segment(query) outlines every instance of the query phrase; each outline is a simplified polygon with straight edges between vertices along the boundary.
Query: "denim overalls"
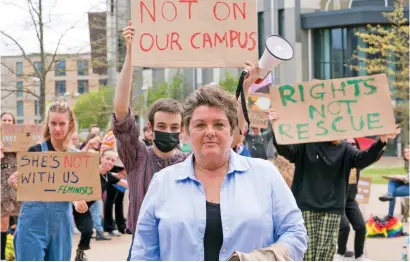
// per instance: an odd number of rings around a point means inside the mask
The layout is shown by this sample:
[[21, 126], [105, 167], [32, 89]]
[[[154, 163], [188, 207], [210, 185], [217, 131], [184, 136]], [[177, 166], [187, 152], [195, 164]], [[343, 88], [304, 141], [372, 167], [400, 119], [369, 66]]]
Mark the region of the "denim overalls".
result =
[[[19, 215], [17, 226], [14, 238], [15, 253], [17, 261], [68, 261], [71, 259], [72, 245], [72, 202], [37, 202], [23, 202]], [[42, 153], [48, 151], [47, 143], [43, 142], [41, 146]]]

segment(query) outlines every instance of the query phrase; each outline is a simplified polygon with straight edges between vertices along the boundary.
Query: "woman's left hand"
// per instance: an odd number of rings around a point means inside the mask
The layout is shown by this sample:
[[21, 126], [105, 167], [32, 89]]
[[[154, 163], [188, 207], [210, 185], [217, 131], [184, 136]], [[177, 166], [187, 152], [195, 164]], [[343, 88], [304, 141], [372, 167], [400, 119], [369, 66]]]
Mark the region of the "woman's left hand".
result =
[[246, 61], [245, 64], [245, 70], [248, 72], [244, 80], [243, 87], [244, 85], [244, 90], [248, 90], [252, 84], [254, 84], [257, 79], [259, 78], [260, 70], [261, 70], [257, 63], [256, 65], [248, 61]]
[[83, 200], [79, 200], [81, 201], [75, 201], [73, 202], [75, 209], [78, 213], [84, 213], [88, 211], [88, 206], [86, 202]]
[[400, 135], [401, 130], [397, 124], [396, 126], [396, 132], [391, 134], [381, 135], [380, 136], [380, 140], [385, 143], [387, 143], [388, 139], [394, 139], [399, 133]]

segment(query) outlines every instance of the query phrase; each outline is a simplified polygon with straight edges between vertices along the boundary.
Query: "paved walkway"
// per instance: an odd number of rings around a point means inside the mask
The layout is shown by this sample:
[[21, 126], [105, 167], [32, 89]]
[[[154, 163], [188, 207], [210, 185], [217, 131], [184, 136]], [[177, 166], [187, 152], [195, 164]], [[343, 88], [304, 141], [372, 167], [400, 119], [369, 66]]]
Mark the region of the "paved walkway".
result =
[[[124, 236], [114, 238], [110, 241], [95, 241], [93, 238], [91, 245], [92, 249], [86, 253], [90, 261], [126, 261], [131, 240], [131, 235], [122, 235]], [[399, 237], [401, 238], [385, 239], [367, 239], [366, 244], [365, 253], [369, 259], [381, 261], [392, 260], [401, 260], [402, 246], [407, 243], [407, 237]], [[369, 204], [361, 207], [364, 217], [367, 218], [372, 214], [379, 216], [385, 216], [387, 212], [388, 204], [379, 201], [378, 196], [382, 195], [387, 190], [386, 185], [373, 185]], [[74, 260], [76, 247], [79, 240], [79, 236], [74, 236], [73, 260]], [[349, 249], [353, 249], [353, 240], [354, 234], [351, 232], [348, 247]], [[396, 210], [397, 216], [400, 211], [399, 201], [397, 202]], [[405, 232], [409, 232], [409, 223], [404, 224]]]

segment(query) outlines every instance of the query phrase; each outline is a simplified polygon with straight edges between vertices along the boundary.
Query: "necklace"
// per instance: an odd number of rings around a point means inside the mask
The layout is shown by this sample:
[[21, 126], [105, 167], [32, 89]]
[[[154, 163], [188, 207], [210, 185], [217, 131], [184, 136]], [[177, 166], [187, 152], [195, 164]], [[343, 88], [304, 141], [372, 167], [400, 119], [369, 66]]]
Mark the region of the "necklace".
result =
[[107, 173], [103, 175], [101, 175], [107, 183], [108, 181], [108, 174]]

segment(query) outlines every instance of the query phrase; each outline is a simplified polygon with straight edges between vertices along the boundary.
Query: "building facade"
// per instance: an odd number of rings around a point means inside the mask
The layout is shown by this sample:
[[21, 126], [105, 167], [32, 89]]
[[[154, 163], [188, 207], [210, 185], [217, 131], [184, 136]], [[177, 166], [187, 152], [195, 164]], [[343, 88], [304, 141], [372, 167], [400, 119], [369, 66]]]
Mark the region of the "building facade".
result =
[[[355, 32], [365, 30], [366, 24], [386, 24], [387, 20], [383, 16], [382, 12], [392, 12], [394, 0], [257, 0], [258, 24], [259, 56], [263, 53], [265, 37], [271, 34], [277, 34], [287, 39], [294, 49], [294, 58], [281, 64], [273, 69], [273, 83], [278, 84], [290, 84], [302, 81], [309, 81], [313, 79], [327, 79], [348, 77], [361, 75], [360, 73], [351, 71], [347, 65], [358, 44]], [[151, 86], [156, 81], [162, 82], [170, 81], [176, 73], [182, 74], [186, 83], [193, 90], [201, 85], [213, 82], [219, 83], [228, 72], [235, 76], [241, 72], [241, 68], [187, 68], [183, 69], [167, 68], [134, 68], [132, 96], [136, 97]], [[108, 84], [116, 85], [125, 51], [121, 33], [130, 18], [130, 0], [109, 0], [107, 8], [107, 30]], [[401, 155], [399, 142], [388, 145], [387, 154]], [[405, 13], [408, 20], [409, 12], [408, 5], [406, 5]]]
[[[2, 63], [1, 70], [1, 95], [2, 93], [1, 108], [2, 112], [7, 111], [13, 113], [16, 117], [18, 124], [27, 124], [38, 123], [40, 120], [38, 96], [40, 95], [39, 80], [32, 65], [22, 56], [4, 56], [0, 58]], [[90, 65], [90, 54], [65, 55], [61, 54], [56, 57], [55, 62], [51, 66], [46, 78], [46, 101], [48, 103], [57, 97], [64, 97], [70, 104], [74, 104], [76, 98], [82, 94], [98, 89], [99, 85], [106, 85], [107, 80], [107, 76], [94, 74]], [[38, 70], [41, 68], [40, 55], [33, 54], [28, 56]], [[51, 60], [51, 55], [46, 58], [47, 66]]]

